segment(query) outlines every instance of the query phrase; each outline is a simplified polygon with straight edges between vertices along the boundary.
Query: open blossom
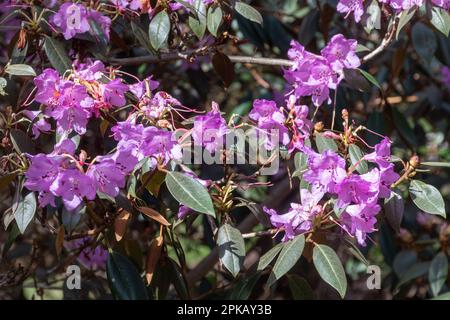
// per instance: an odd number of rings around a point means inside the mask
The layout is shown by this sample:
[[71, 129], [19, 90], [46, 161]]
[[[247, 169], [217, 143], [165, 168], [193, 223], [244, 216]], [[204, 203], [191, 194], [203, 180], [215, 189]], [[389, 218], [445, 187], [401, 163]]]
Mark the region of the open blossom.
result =
[[351, 14], [353, 14], [354, 19], [356, 22], [360, 22], [361, 18], [364, 13], [364, 5], [362, 0], [340, 0], [338, 4], [337, 5], [337, 11], [341, 13], [346, 13], [345, 18], [346, 18]]
[[91, 178], [95, 185], [97, 190], [108, 195], [112, 197], [116, 197], [119, 193], [119, 189], [125, 187], [125, 175], [117, 166], [115, 161], [110, 157], [104, 156], [106, 157], [100, 157], [96, 163], [90, 166], [86, 174], [90, 178]]
[[159, 85], [159, 81], [152, 80], [152, 76], [150, 76], [145, 79], [134, 84], [129, 85], [129, 91], [133, 93], [138, 99], [141, 99], [146, 93], [147, 95], [147, 86], [150, 91], [151, 91], [155, 90]]
[[113, 106], [117, 107], [121, 107], [125, 105], [126, 101], [124, 94], [128, 91], [129, 87], [123, 83], [121, 79], [114, 79], [105, 84], [101, 84], [100, 89], [103, 101], [104, 102]]
[[[167, 93], [163, 91], [158, 91], [160, 92], [155, 93], [152, 98], [145, 97], [143, 100], [143, 104], [141, 109], [148, 118], [158, 119], [162, 118], [165, 113], [169, 111], [173, 107], [177, 106], [181, 106], [180, 102]], [[154, 82], [153, 85], [157, 85]]]
[[206, 114], [201, 116], [196, 116], [194, 120], [194, 124], [192, 134], [194, 144], [203, 146], [211, 153], [218, 151], [220, 147], [222, 147], [224, 143], [224, 136], [228, 133], [228, 129], [227, 124], [225, 120], [220, 113], [217, 103], [213, 103], [212, 110]]
[[85, 63], [77, 61], [74, 62], [74, 72], [77, 78], [87, 81], [94, 81], [99, 80], [102, 76], [102, 74], [106, 72], [105, 65], [99, 60], [93, 61], [87, 58]]
[[159, 129], [155, 127], [146, 127], [143, 132], [143, 139], [144, 143], [141, 147], [142, 153], [146, 156], [163, 159], [163, 163], [167, 163], [171, 159], [177, 160], [182, 158], [181, 146], [178, 143], [174, 132], [168, 131], [163, 129]]
[[290, 68], [284, 71], [284, 76], [287, 81], [292, 87], [291, 93], [297, 98], [306, 96], [310, 96], [314, 105], [319, 106], [324, 102], [331, 103], [330, 90], [335, 90], [340, 82], [344, 77], [343, 68], [351, 69], [356, 68], [361, 64], [355, 52], [357, 43], [355, 40], [348, 40], [343, 35], [339, 34], [334, 36], [324, 49], [323, 47], [320, 55], [313, 54], [305, 50], [305, 48], [295, 41], [291, 41], [291, 47], [288, 52], [288, 56], [294, 63]]
[[60, 6], [59, 10], [51, 17], [50, 21], [61, 30], [65, 39], [68, 40], [72, 38], [78, 34], [87, 32], [91, 30], [90, 22], [94, 22], [98, 24], [101, 29], [104, 30], [106, 36], [109, 40], [109, 31], [111, 23], [111, 19], [103, 15], [97, 11], [86, 7], [83, 4], [67, 2]]
[[367, 204], [363, 203], [361, 204], [349, 205], [342, 214], [340, 218], [343, 224], [344, 229], [350, 234], [355, 236], [357, 240], [360, 245], [366, 245], [366, 240], [367, 234], [376, 231], [375, 227], [376, 221], [376, 215], [380, 212], [381, 208], [378, 204]]
[[322, 211], [322, 207], [318, 203], [322, 198], [323, 194], [312, 192], [305, 189], [301, 189], [301, 204], [291, 203], [291, 208], [286, 214], [278, 214], [275, 210], [264, 207], [264, 211], [270, 216], [270, 220], [273, 226], [283, 229], [285, 233], [284, 236], [283, 241], [289, 240], [295, 237], [296, 235], [310, 231], [313, 227], [313, 221], [316, 215], [320, 214]]

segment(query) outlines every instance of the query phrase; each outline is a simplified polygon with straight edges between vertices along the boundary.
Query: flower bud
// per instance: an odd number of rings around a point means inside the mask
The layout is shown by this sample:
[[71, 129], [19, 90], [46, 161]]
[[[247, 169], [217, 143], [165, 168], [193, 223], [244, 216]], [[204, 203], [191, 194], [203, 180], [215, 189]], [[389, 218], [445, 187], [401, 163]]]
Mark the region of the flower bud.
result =
[[320, 132], [324, 129], [324, 125], [323, 122], [320, 121], [320, 122], [315, 123], [314, 127], [314, 131], [316, 132]]

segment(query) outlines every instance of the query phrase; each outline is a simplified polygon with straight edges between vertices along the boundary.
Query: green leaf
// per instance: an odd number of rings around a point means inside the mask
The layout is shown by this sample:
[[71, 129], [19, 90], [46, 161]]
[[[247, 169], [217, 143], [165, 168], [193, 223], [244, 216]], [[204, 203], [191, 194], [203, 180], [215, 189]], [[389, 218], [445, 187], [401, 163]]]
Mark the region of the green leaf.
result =
[[208, 9], [207, 14], [207, 27], [210, 33], [216, 37], [217, 37], [217, 33], [222, 20], [223, 15], [222, 8], [218, 7], [213, 8], [211, 5]]
[[44, 49], [47, 56], [52, 66], [62, 75], [71, 68], [71, 62], [64, 48], [63, 44], [59, 41], [48, 36], [46, 36], [44, 43]]
[[217, 238], [217, 244], [219, 248], [219, 257], [221, 262], [228, 271], [235, 277], [239, 272], [243, 264], [245, 256], [245, 244], [242, 235], [239, 230], [233, 227], [229, 224], [224, 224], [219, 228]]
[[428, 279], [431, 289], [433, 296], [438, 296], [438, 295], [446, 281], [448, 274], [448, 258], [444, 252], [441, 252], [435, 256], [431, 262], [428, 274]]
[[397, 285], [396, 288], [397, 289], [411, 281], [422, 276], [426, 274], [429, 268], [430, 264], [429, 262], [418, 262], [410, 267], [406, 272], [404, 272]]
[[21, 233], [23, 234], [31, 221], [33, 220], [37, 205], [35, 196], [33, 192], [29, 192], [24, 198], [20, 200], [17, 206], [14, 211], [14, 218]]
[[149, 34], [150, 42], [152, 46], [155, 50], [159, 50], [167, 40], [170, 32], [170, 19], [166, 12], [167, 11], [161, 11], [154, 17], [152, 19], [149, 26]]
[[306, 279], [295, 274], [289, 274], [287, 275], [289, 287], [291, 291], [293, 299], [296, 300], [312, 300], [313, 298], [313, 293], [312, 289], [306, 280]]
[[431, 10], [431, 17], [430, 21], [434, 27], [435, 27], [447, 37], [449, 36], [450, 30], [450, 14], [442, 8], [437, 7], [432, 5]]
[[34, 142], [32, 141], [24, 131], [16, 129], [11, 129], [10, 132], [10, 136], [13, 146], [17, 153], [21, 154], [25, 153], [34, 154], [35, 152]]
[[381, 10], [379, 4], [378, 6], [378, 1], [374, 0], [373, 0], [366, 10], [367, 15], [366, 24], [364, 28], [367, 33], [370, 33], [374, 28], [376, 29], [380, 29], [381, 25]]
[[315, 140], [317, 148], [320, 154], [327, 150], [336, 151], [338, 151], [338, 149], [337, 145], [333, 139], [324, 137], [323, 134], [317, 134]]
[[369, 73], [363, 70], [358, 68], [357, 71], [358, 69], [361, 73], [367, 80], [378, 88], [381, 89], [381, 87], [376, 78], [374, 77]]
[[448, 293], [445, 293], [431, 299], [432, 300], [450, 300], [450, 292], [446, 292]]
[[364, 156], [363, 152], [361, 150], [357, 145], [353, 144], [352, 143], [349, 147], [349, 154], [351, 162], [353, 166], [358, 163], [356, 167], [356, 169], [360, 174], [364, 174], [368, 172], [368, 165], [366, 161], [365, 160], [361, 160]]
[[241, 2], [236, 2], [235, 6], [235, 10], [244, 17], [249, 20], [257, 23], [261, 25], [263, 21], [263, 19], [260, 13], [255, 9], [249, 5], [245, 3]]
[[409, 187], [409, 191], [411, 195], [413, 201], [417, 207], [427, 213], [432, 214], [439, 215], [446, 218], [445, 204], [441, 194], [434, 186], [430, 185], [418, 180], [412, 180]]
[[399, 18], [398, 26], [396, 32], [396, 38], [397, 40], [400, 33], [400, 32], [407, 23], [411, 20], [415, 13], [417, 9], [418, 8], [414, 7], [413, 8], [406, 10], [402, 11]]
[[119, 300], [147, 300], [148, 298], [147, 291], [143, 280], [134, 264], [125, 256], [117, 252], [111, 251], [108, 256], [106, 268], [107, 276], [111, 290], [115, 298]]
[[443, 167], [450, 168], [450, 162], [422, 162], [419, 164], [432, 167]]
[[11, 65], [7, 65], [5, 69], [5, 72], [11, 75], [22, 76], [36, 76], [36, 74], [34, 70], [31, 66], [24, 64], [9, 64]]
[[237, 282], [233, 287], [233, 289], [230, 295], [230, 300], [248, 300], [254, 288], [261, 276], [261, 272], [257, 272], [249, 276], [245, 275], [241, 276], [239, 280]]
[[404, 201], [401, 195], [399, 195], [396, 191], [392, 190], [391, 191], [390, 197], [384, 200], [384, 211], [387, 219], [392, 228], [397, 232], [400, 230], [400, 227], [403, 216], [404, 210]]
[[337, 290], [341, 297], [344, 298], [347, 288], [347, 282], [343, 266], [339, 258], [333, 249], [326, 245], [316, 244], [313, 250], [313, 263], [322, 279], [327, 283]]
[[294, 266], [301, 256], [304, 248], [305, 243], [305, 239], [304, 235], [299, 235], [291, 240], [284, 243], [281, 251], [277, 259], [267, 282], [267, 285], [270, 286], [278, 280], [285, 274]]
[[188, 21], [188, 23], [190, 27], [196, 36], [200, 39], [202, 39], [205, 33], [207, 25], [207, 12], [206, 7], [203, 1], [204, 0], [195, 0], [193, 6], [194, 4], [195, 12], [198, 18], [195, 18], [191, 16], [189, 16]]
[[169, 191], [176, 200], [194, 210], [203, 213], [208, 214], [215, 217], [215, 213], [212, 201], [206, 188], [196, 180], [179, 172], [168, 172], [166, 178], [166, 184]]
[[257, 270], [263, 270], [269, 265], [282, 249], [283, 247], [283, 243], [279, 243], [268, 251], [262, 256], [261, 256], [259, 261], [258, 264]]
[[412, 29], [412, 41], [414, 48], [420, 57], [422, 62], [426, 65], [429, 66], [436, 51], [437, 47], [437, 40], [435, 35], [433, 31], [421, 22], [417, 22]]

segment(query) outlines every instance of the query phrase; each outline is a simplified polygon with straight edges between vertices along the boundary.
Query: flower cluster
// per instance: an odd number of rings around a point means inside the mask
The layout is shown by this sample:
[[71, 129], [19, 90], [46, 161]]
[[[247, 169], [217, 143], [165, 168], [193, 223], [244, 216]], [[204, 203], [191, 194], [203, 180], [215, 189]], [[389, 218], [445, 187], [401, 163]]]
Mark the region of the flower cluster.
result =
[[359, 244], [365, 245], [367, 234], [375, 231], [376, 217], [381, 209], [378, 203], [380, 198], [387, 198], [391, 195], [390, 187], [400, 176], [394, 172], [394, 165], [389, 162], [390, 156], [390, 141], [386, 138], [375, 146], [375, 151], [364, 156], [360, 161], [366, 160], [377, 165], [365, 174], [358, 174], [354, 172], [355, 166], [346, 167], [346, 161], [335, 152], [328, 150], [321, 154], [317, 153], [310, 148], [303, 147], [308, 158], [307, 169], [303, 174], [303, 179], [310, 184], [310, 190], [301, 189], [301, 204], [292, 203], [288, 213], [280, 215], [272, 209], [265, 208], [273, 225], [278, 228], [283, 228], [285, 233], [284, 240], [292, 239], [295, 235], [307, 232], [313, 229], [315, 218], [320, 219], [326, 206], [325, 204], [319, 204], [326, 195], [333, 200], [335, 209], [341, 212], [339, 217], [340, 225], [347, 233], [356, 238]]
[[[339, 0], [337, 7], [338, 12], [346, 14], [345, 17], [346, 19], [350, 14], [354, 14], [353, 15], [355, 22], [360, 22], [365, 12], [363, 0]], [[414, 7], [418, 7], [422, 6], [426, 2], [423, 0], [379, 0], [380, 3], [388, 5], [393, 11], [398, 12], [405, 10], [408, 10]], [[431, 0], [431, 3], [436, 6], [440, 7], [446, 10], [450, 9], [450, 0]]]
[[104, 31], [105, 36], [109, 39], [109, 32], [111, 24], [111, 19], [108, 17], [103, 15], [96, 10], [85, 7], [83, 4], [77, 3], [66, 2], [60, 6], [58, 11], [51, 17], [50, 21], [62, 31], [63, 35], [66, 40], [70, 39], [81, 33], [89, 32], [95, 36], [97, 32], [92, 31], [92, 24], [97, 24], [100, 30]]
[[[283, 107], [279, 108], [275, 101], [262, 99], [258, 99], [253, 102], [253, 107], [249, 114], [250, 119], [256, 121], [258, 126], [259, 132], [264, 136], [266, 148], [271, 150], [280, 143], [287, 148], [289, 152], [293, 152], [295, 149], [299, 150], [303, 150], [304, 142], [309, 136], [312, 128], [312, 123], [307, 117], [310, 109], [305, 105], [300, 105], [296, 104], [297, 99], [294, 95], [290, 95], [287, 100], [287, 104], [285, 108]], [[278, 141], [275, 141], [274, 137], [278, 137]]]
[[330, 104], [330, 90], [335, 90], [340, 82], [344, 77], [344, 69], [354, 69], [360, 66], [360, 61], [356, 54], [356, 50], [357, 44], [356, 40], [347, 39], [341, 34], [337, 34], [331, 38], [330, 42], [321, 51], [321, 55], [317, 55], [307, 51], [302, 45], [295, 41], [291, 41], [291, 47], [288, 53], [289, 58], [294, 62], [293, 66], [286, 70], [284, 74], [286, 80], [292, 87], [292, 93], [298, 98], [306, 96], [311, 96], [314, 105], [319, 106], [326, 101]]
[[56, 207], [55, 198], [61, 198], [66, 209], [70, 211], [74, 210], [82, 204], [83, 199], [94, 200], [98, 191], [113, 197], [117, 196], [120, 188], [124, 187], [125, 183], [125, 175], [131, 171], [136, 163], [130, 153], [120, 150], [108, 156], [97, 157], [89, 164], [85, 163], [86, 157], [82, 152], [78, 158], [75, 157], [76, 145], [71, 139], [63, 139], [61, 142], [55, 145], [55, 149], [49, 154], [27, 155], [30, 158], [31, 164], [25, 174], [26, 180], [25, 185], [29, 190], [38, 192], [39, 205], [42, 207], [49, 205]]
[[[147, 99], [142, 103], [147, 105], [147, 110], [150, 116], [155, 112], [157, 105], [160, 110], [170, 102], [175, 103], [162, 93], [157, 94], [153, 99], [148, 99], [149, 92], [157, 87], [158, 83], [149, 78], [131, 85], [125, 84], [123, 80], [115, 75], [113, 71], [109, 72], [113, 79], [107, 77], [108, 73], [103, 63], [99, 61], [89, 61], [85, 63], [75, 63], [73, 73], [66, 79], [60, 76], [56, 70], [48, 68], [33, 80], [37, 88], [35, 100], [45, 106], [42, 116], [39, 112], [32, 117], [40, 116], [37, 131], [49, 131], [45, 118], [52, 118], [56, 121], [58, 133], [69, 132], [73, 130], [79, 134], [85, 134], [89, 118], [100, 115], [101, 110], [108, 110], [123, 106], [127, 103], [124, 94], [128, 91], [132, 92], [139, 99]], [[35, 136], [39, 135], [36, 130]]]
[[77, 257], [78, 262], [87, 269], [92, 270], [105, 269], [108, 256], [108, 251], [100, 245], [92, 245], [93, 239], [89, 236], [77, 239], [65, 243], [65, 247], [69, 250], [81, 250], [80, 254]]

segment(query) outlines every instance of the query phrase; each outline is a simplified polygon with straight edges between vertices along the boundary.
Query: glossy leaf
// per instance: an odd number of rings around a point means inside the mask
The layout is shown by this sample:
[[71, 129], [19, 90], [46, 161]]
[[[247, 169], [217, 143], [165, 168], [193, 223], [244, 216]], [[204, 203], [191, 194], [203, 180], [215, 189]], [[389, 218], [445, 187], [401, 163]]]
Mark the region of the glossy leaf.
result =
[[356, 145], [355, 144], [351, 144], [348, 149], [350, 158], [353, 167], [356, 163], [357, 164], [355, 168], [360, 174], [363, 174], [368, 172], [368, 166], [367, 161], [361, 159], [365, 156], [364, 155], [360, 148]]
[[390, 197], [384, 200], [384, 211], [387, 219], [392, 228], [397, 232], [400, 230], [400, 225], [403, 217], [404, 209], [404, 201], [401, 195], [400, 195], [392, 189]]
[[280, 243], [273, 247], [262, 256], [260, 258], [258, 264], [257, 270], [264, 270], [275, 258], [282, 249], [283, 247], [283, 243]]
[[418, 180], [413, 180], [410, 185], [409, 190], [413, 201], [417, 207], [427, 213], [432, 214], [439, 215], [445, 218], [446, 217], [445, 204], [441, 194], [434, 186], [430, 185]]
[[319, 244], [315, 244], [313, 251], [313, 263], [322, 279], [327, 283], [337, 290], [341, 297], [344, 298], [347, 288], [347, 282], [343, 266], [339, 258], [334, 250], [328, 246]]
[[205, 187], [194, 179], [179, 172], [169, 172], [166, 177], [166, 182], [168, 190], [176, 200], [194, 210], [203, 213], [208, 214], [215, 217], [215, 213], [212, 201]]
[[289, 287], [291, 291], [292, 295], [293, 300], [312, 300], [314, 296], [313, 293], [312, 289], [306, 279], [295, 274], [289, 274], [287, 275]]
[[245, 3], [241, 2], [236, 2], [235, 7], [234, 7], [236, 11], [244, 17], [249, 20], [257, 23], [262, 24], [263, 20], [263, 19], [260, 13], [255, 9], [249, 5]]
[[205, 33], [207, 26], [207, 10], [203, 0], [195, 0], [193, 5], [195, 9], [196, 17], [196, 18], [189, 16], [188, 21], [188, 23], [190, 27], [196, 36], [200, 39], [202, 39]]
[[52, 66], [62, 75], [71, 68], [71, 62], [64, 48], [63, 43], [55, 39], [50, 37], [46, 37], [44, 43], [44, 49], [47, 56]]
[[143, 281], [135, 265], [125, 256], [117, 252], [113, 251], [109, 253], [106, 268], [107, 276], [111, 290], [115, 298], [119, 300], [147, 300], [148, 298], [147, 291]]
[[11, 75], [22, 76], [36, 76], [36, 74], [34, 70], [31, 66], [24, 64], [10, 64], [5, 68], [5, 72]]
[[244, 261], [245, 255], [245, 247], [244, 240], [239, 230], [233, 227], [229, 224], [224, 224], [219, 228], [217, 236], [217, 244], [219, 248], [219, 257], [221, 262], [228, 271], [234, 276], [238, 274], [242, 267]]
[[447, 38], [449, 36], [450, 30], [450, 16], [449, 12], [448, 12], [442, 8], [437, 7], [432, 5], [431, 10], [431, 19], [430, 21], [434, 27], [444, 34]]
[[23, 234], [29, 224], [33, 220], [37, 207], [36, 198], [33, 192], [29, 192], [24, 198], [22, 198], [19, 202], [17, 206], [14, 211], [14, 218], [21, 233]]
[[321, 134], [317, 134], [315, 140], [317, 148], [319, 153], [322, 153], [327, 150], [335, 151], [339, 150], [338, 149], [336, 142], [333, 139], [325, 137]]
[[149, 34], [150, 42], [152, 46], [155, 50], [159, 50], [164, 44], [168, 38], [170, 31], [170, 20], [168, 14], [164, 11], [160, 11], [157, 15], [153, 17], [149, 25]]
[[219, 7], [215, 7], [211, 6], [208, 8], [207, 15], [207, 28], [210, 33], [214, 36], [217, 37], [217, 33], [222, 20], [223, 14], [222, 9]]
[[302, 254], [305, 244], [305, 239], [304, 235], [299, 235], [289, 241], [283, 243], [282, 249], [276, 261], [268, 280], [267, 285], [270, 286], [278, 280], [290, 270], [296, 263], [300, 258]]
[[431, 262], [428, 274], [428, 279], [431, 289], [433, 296], [438, 296], [438, 295], [446, 281], [448, 274], [448, 258], [444, 252], [441, 252], [435, 256]]

